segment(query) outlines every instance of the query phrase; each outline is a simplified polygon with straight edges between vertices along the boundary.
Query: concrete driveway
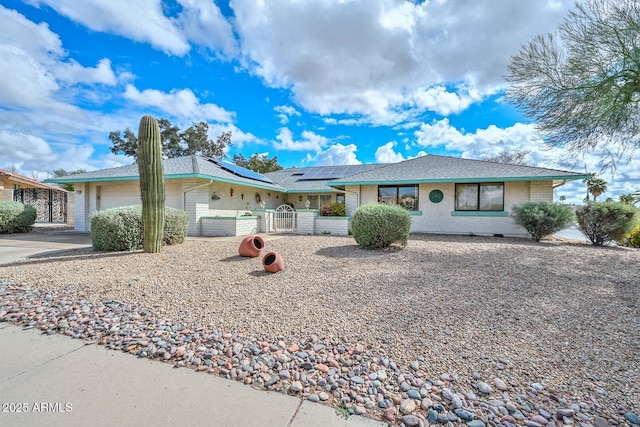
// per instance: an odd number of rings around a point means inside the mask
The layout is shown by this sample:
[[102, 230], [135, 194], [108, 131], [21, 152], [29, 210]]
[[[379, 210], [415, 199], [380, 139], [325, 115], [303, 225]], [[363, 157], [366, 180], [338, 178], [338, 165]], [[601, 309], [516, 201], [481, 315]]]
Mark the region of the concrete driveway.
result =
[[25, 234], [16, 234], [0, 235], [0, 265], [25, 259], [37, 255], [42, 255], [48, 253], [74, 249], [92, 247], [90, 233], [80, 233], [69, 230], [54, 230], [49, 231], [29, 233]]

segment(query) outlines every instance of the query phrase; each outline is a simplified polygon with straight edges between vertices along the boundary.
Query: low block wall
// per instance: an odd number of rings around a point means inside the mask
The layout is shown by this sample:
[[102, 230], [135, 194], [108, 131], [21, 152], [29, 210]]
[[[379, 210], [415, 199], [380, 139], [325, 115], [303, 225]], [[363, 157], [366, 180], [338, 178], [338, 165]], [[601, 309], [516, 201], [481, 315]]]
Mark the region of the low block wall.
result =
[[333, 217], [317, 216], [315, 219], [315, 234], [347, 235], [350, 227], [351, 217]]
[[242, 216], [240, 217], [201, 217], [201, 235], [209, 237], [224, 236], [243, 236], [253, 234], [258, 232], [258, 216]]

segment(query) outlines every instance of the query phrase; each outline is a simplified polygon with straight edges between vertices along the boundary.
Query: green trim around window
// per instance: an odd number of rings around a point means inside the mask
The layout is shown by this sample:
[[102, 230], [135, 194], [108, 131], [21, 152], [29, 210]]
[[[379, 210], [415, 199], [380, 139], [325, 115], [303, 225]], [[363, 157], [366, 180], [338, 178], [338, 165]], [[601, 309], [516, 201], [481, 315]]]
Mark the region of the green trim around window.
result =
[[451, 216], [471, 216], [500, 217], [508, 217], [509, 213], [505, 211], [451, 211]]
[[413, 211], [407, 210], [408, 213], [412, 216], [422, 216], [422, 211]]

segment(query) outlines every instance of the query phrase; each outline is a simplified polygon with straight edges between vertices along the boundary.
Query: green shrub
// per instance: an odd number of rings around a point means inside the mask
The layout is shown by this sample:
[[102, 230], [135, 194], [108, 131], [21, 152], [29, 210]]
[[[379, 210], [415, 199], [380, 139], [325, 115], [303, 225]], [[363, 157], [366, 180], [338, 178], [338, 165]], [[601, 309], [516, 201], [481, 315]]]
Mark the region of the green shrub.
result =
[[593, 202], [580, 207], [576, 209], [576, 214], [579, 229], [584, 233], [594, 246], [600, 246], [615, 241], [620, 241], [632, 230], [634, 223], [634, 216], [636, 212], [636, 208], [619, 203]]
[[640, 225], [637, 225], [632, 231], [628, 233], [620, 243], [625, 246], [630, 247], [636, 248], [640, 248]]
[[323, 206], [320, 210], [320, 216], [331, 216], [342, 217], [346, 216], [345, 205], [341, 203], [334, 203], [328, 206]]
[[539, 242], [542, 237], [549, 235], [566, 228], [570, 225], [574, 218], [573, 210], [566, 206], [540, 201], [529, 202], [519, 206], [513, 206], [512, 211], [512, 216], [515, 223], [526, 229], [534, 241]]
[[388, 248], [392, 244], [399, 243], [403, 246], [407, 245], [412, 220], [410, 214], [402, 207], [395, 205], [389, 205], [377, 203], [360, 206], [354, 213], [351, 226], [351, 231], [356, 241], [361, 247], [369, 249], [377, 249]]
[[180, 244], [184, 242], [188, 232], [189, 216], [187, 212], [181, 210], [168, 207], [165, 207], [165, 213], [163, 235], [163, 243], [167, 245]]
[[37, 215], [36, 209], [32, 206], [23, 204], [23, 203], [11, 201], [2, 201], [0, 204], [0, 233], [22, 233], [29, 232], [36, 219]]
[[[143, 247], [142, 216], [142, 208], [139, 204], [135, 206], [121, 207], [95, 212], [91, 219], [91, 233], [93, 249], [103, 251], [132, 251]], [[181, 210], [165, 207], [165, 213], [163, 235], [163, 244], [171, 245], [184, 242], [188, 228], [188, 214]]]

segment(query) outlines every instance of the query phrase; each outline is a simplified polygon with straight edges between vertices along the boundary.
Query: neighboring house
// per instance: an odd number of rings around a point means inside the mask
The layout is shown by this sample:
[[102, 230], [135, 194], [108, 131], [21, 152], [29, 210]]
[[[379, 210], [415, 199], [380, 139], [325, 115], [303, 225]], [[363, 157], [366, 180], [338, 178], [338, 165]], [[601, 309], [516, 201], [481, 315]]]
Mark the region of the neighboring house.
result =
[[[190, 215], [189, 236], [244, 235], [259, 232], [289, 231], [304, 234], [348, 234], [349, 218], [360, 205], [375, 202], [399, 204], [405, 207], [413, 217], [411, 232], [520, 236], [527, 236], [526, 230], [514, 224], [509, 216], [512, 206], [530, 201], [553, 201], [553, 189], [571, 180], [587, 179], [589, 175], [559, 170], [440, 156], [429, 155], [393, 164], [329, 166], [290, 168], [261, 175], [229, 163], [192, 156], [164, 160], [166, 206], [186, 210]], [[75, 184], [75, 230], [90, 231], [90, 215], [98, 210], [141, 203], [137, 164], [53, 179], [49, 181]], [[345, 203], [347, 218], [318, 217], [319, 208], [332, 203]]]
[[33, 206], [36, 210], [37, 214], [36, 222], [73, 223], [72, 217], [68, 217], [68, 204], [67, 191], [57, 186], [47, 184], [39, 181], [4, 169], [0, 169], [0, 201], [12, 200]]

